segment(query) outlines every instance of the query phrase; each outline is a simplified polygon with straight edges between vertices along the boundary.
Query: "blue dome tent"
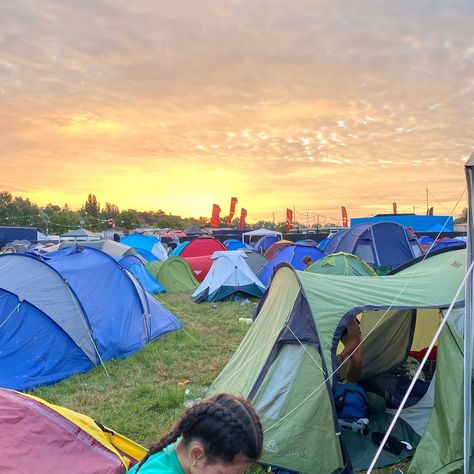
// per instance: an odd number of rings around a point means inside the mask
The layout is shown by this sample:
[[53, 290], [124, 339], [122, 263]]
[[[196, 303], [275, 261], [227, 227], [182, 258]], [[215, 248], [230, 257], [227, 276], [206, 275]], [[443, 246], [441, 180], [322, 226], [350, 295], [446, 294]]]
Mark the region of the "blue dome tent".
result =
[[399, 224], [392, 222], [379, 222], [371, 224], [359, 224], [345, 231], [340, 232], [330, 239], [324, 249], [326, 253], [336, 253], [340, 252], [351, 253], [357, 256], [373, 267], [387, 267], [389, 270], [397, 267], [419, 256], [423, 253], [419, 243], [415, 235]]
[[307, 256], [311, 257], [313, 262], [325, 256], [324, 252], [315, 246], [311, 246], [298, 244], [292, 244], [281, 249], [265, 266], [258, 276], [260, 280], [265, 286], [269, 285], [273, 272], [278, 264], [284, 262], [289, 263], [295, 270], [304, 270], [305, 266], [303, 259]]
[[159, 260], [163, 261], [167, 259], [168, 255], [160, 240], [153, 236], [141, 234], [132, 234], [121, 239], [121, 243], [132, 247], [149, 262], [155, 260]]
[[143, 289], [138, 280], [111, 257], [95, 249], [72, 247], [41, 257], [30, 254], [0, 254], [0, 367], [0, 386], [20, 390], [24, 390], [37, 386], [56, 382], [73, 374], [84, 372], [108, 359], [126, 357], [158, 337], [181, 327], [178, 319]]
[[148, 291], [151, 293], [161, 293], [166, 291], [153, 276], [149, 273], [147, 269], [143, 263], [138, 257], [131, 255], [127, 255], [118, 260], [121, 265], [132, 273], [139, 281], [146, 291]]

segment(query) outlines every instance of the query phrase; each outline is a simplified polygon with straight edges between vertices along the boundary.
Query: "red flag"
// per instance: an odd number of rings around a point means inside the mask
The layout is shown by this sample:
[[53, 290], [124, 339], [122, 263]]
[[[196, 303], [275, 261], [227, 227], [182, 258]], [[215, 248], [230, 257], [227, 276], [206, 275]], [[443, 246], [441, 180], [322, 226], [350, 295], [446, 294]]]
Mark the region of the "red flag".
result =
[[218, 227], [219, 223], [219, 218], [221, 210], [221, 209], [218, 204], [213, 204], [211, 222], [211, 227], [216, 228]]
[[235, 211], [236, 205], [238, 201], [237, 197], [231, 197], [230, 211], [229, 215], [227, 219], [227, 224], [230, 225], [232, 224], [232, 220], [235, 213]]
[[393, 214], [396, 215], [397, 215], [397, 203], [395, 202], [392, 203], [393, 207]]
[[240, 223], [239, 230], [244, 230], [245, 226], [245, 219], [247, 215], [247, 210], [244, 208], [242, 208], [241, 211], [240, 219]]
[[348, 227], [348, 220], [347, 211], [345, 207], [346, 206], [342, 206], [341, 208], [342, 212], [342, 226], [344, 227]]
[[292, 221], [293, 223], [293, 212], [291, 209], [287, 208], [286, 211], [286, 226], [287, 230], [289, 230], [293, 228]]

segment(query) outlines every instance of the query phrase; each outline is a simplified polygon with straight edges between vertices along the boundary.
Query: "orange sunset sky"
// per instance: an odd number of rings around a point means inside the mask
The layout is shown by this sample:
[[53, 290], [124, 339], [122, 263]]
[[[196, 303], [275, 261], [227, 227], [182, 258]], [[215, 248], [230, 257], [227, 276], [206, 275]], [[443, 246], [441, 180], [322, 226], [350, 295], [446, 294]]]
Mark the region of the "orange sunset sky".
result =
[[44, 204], [50, 202], [79, 207], [90, 192], [96, 194], [100, 202], [114, 202], [121, 208], [160, 209], [185, 216], [208, 216], [214, 201], [226, 212], [233, 194], [248, 211], [250, 219], [271, 218], [273, 213], [282, 221], [285, 208], [295, 205], [298, 215], [314, 210], [334, 221], [340, 220], [340, 206], [345, 204], [351, 217], [391, 211], [391, 202], [398, 202], [399, 212], [426, 212], [425, 189], [430, 188], [430, 203], [440, 215], [452, 209], [464, 187], [463, 163], [474, 149], [474, 3], [470, 0], [359, 0], [355, 1], [255, 0], [18, 0], [0, 2], [0, 188]]

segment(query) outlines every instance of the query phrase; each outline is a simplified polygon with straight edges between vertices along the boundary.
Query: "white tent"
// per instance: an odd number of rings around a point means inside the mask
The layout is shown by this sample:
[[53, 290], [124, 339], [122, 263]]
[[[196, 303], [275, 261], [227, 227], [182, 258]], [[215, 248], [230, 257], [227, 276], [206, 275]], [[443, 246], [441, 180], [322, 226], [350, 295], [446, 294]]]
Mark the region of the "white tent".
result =
[[246, 253], [240, 250], [234, 251], [217, 251], [212, 255], [213, 263], [211, 268], [205, 278], [192, 295], [193, 300], [198, 303], [206, 301], [218, 301], [228, 297], [236, 293], [240, 293], [250, 296], [261, 297], [267, 288], [262, 284], [252, 271], [245, 261], [246, 257]]
[[258, 237], [258, 238], [266, 236], [275, 236], [280, 238], [281, 240], [282, 236], [282, 233], [268, 229], [261, 228], [263, 229], [257, 229], [252, 231], [244, 232], [242, 235], [242, 242], [245, 242], [245, 237], [248, 237], [248, 242], [250, 242], [253, 236], [254, 237]]

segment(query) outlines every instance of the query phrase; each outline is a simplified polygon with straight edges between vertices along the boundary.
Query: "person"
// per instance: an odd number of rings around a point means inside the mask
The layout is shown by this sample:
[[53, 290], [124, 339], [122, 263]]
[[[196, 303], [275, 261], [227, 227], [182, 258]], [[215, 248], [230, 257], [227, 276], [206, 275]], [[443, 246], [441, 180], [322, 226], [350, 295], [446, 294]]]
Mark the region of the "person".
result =
[[362, 370], [362, 363], [363, 351], [362, 346], [360, 346], [362, 339], [360, 329], [360, 325], [356, 316], [355, 318], [350, 319], [342, 335], [341, 340], [344, 345], [344, 349], [337, 357], [338, 366], [341, 366], [347, 358], [350, 358], [349, 367], [347, 371], [346, 380], [350, 383], [357, 383], [360, 378]]
[[305, 265], [305, 269], [307, 269], [313, 262], [311, 257], [309, 256], [305, 256], [302, 260], [302, 261]]
[[156, 444], [150, 447], [149, 452], [140, 463], [130, 470], [128, 474], [241, 474], [249, 467], [251, 463], [257, 461], [261, 454], [263, 445], [263, 432], [259, 418], [250, 402], [242, 398], [225, 393], [221, 393], [197, 403], [186, 410], [173, 429]]

